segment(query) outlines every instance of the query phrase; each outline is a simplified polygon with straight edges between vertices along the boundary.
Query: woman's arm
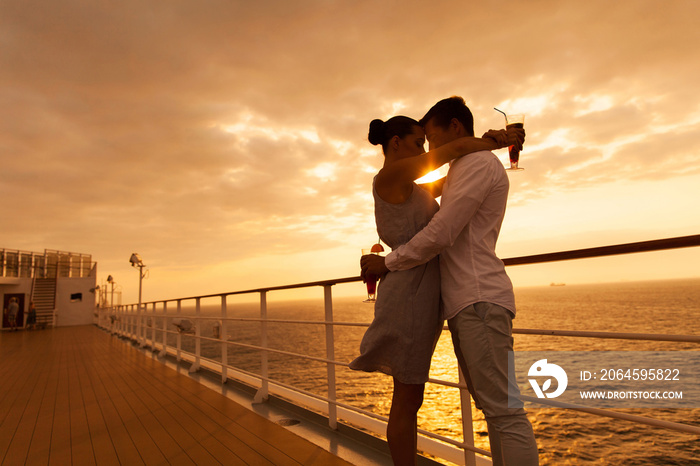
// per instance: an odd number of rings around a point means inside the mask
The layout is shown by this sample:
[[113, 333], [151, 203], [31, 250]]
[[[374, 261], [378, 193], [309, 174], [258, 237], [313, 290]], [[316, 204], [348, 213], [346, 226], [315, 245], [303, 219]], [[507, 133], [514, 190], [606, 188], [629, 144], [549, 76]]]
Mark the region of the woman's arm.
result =
[[[458, 157], [483, 150], [492, 150], [512, 145], [522, 148], [525, 134], [524, 129], [511, 127], [506, 130], [491, 130], [485, 134], [486, 138], [465, 137], [459, 138], [419, 156], [401, 159], [384, 167], [379, 171], [375, 185], [381, 198], [388, 202], [397, 203], [403, 202], [411, 193], [411, 182], [425, 175]], [[436, 186], [441, 192], [442, 184]]]
[[453, 159], [459, 156], [485, 150], [493, 150], [501, 147], [493, 139], [484, 139], [472, 137], [463, 137], [450, 142], [419, 156], [406, 158], [395, 162], [383, 168], [379, 173], [379, 177], [392, 180], [396, 183], [411, 182], [427, 174], [443, 165]]
[[398, 160], [383, 167], [376, 176], [375, 188], [382, 199], [388, 202], [396, 204], [404, 202], [411, 194], [413, 181], [427, 174], [459, 156], [483, 150], [491, 150], [499, 147], [495, 140], [470, 137], [462, 137], [421, 155]]

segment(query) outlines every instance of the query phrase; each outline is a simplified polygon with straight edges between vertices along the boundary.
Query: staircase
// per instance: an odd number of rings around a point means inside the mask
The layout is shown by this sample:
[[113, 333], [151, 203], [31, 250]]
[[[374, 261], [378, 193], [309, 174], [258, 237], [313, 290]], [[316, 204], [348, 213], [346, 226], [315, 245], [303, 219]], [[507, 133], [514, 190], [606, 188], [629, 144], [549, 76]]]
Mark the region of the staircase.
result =
[[37, 320], [37, 326], [44, 327], [48, 325], [55, 325], [54, 318], [54, 314], [56, 295], [56, 278], [35, 278], [33, 286], [32, 297], [36, 310]]

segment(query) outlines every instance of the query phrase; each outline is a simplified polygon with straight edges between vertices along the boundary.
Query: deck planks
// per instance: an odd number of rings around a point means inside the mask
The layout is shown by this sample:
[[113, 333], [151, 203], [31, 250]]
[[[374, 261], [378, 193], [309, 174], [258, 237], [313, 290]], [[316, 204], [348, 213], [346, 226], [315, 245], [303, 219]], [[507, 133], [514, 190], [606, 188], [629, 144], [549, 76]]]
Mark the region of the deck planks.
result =
[[4, 333], [0, 335], [0, 465], [26, 464], [137, 465], [175, 464], [179, 465], [244, 464], [267, 465], [344, 465], [348, 463], [184, 375], [180, 374], [115, 337], [92, 326], [81, 326], [47, 330]]

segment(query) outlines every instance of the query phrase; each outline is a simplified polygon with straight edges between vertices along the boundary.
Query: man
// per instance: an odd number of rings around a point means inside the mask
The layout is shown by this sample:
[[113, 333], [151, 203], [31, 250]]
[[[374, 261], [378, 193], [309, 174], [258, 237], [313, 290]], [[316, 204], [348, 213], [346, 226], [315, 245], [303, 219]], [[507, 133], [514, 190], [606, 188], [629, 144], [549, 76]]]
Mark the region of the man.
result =
[[[508, 353], [513, 350], [512, 323], [515, 313], [513, 288], [502, 261], [495, 255], [495, 246], [505, 212], [509, 186], [507, 175], [502, 164], [492, 152], [483, 151], [452, 161], [443, 190], [440, 210], [426, 227], [409, 241], [385, 257], [365, 256], [361, 259], [362, 273], [381, 275], [389, 271], [405, 270], [424, 263], [440, 253], [441, 287], [444, 316], [448, 321], [457, 358], [477, 407], [483, 411], [487, 422], [494, 465], [538, 465], [537, 447], [532, 427], [521, 404], [516, 408], [508, 408], [508, 393], [520, 395], [512, 373], [509, 380]], [[431, 150], [462, 136], [474, 136], [473, 116], [461, 97], [452, 97], [438, 102], [421, 120]]]

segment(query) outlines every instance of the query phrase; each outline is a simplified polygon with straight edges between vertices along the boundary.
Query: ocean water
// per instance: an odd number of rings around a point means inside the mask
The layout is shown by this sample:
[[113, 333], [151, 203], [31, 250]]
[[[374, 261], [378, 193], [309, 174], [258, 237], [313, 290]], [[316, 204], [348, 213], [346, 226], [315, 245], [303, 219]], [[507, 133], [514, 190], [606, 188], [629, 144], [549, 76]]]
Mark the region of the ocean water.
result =
[[[573, 330], [700, 335], [700, 279], [528, 288], [516, 289], [517, 316], [514, 322], [514, 328]], [[538, 408], [525, 406], [536, 433], [541, 465], [695, 465], [700, 464], [700, 440], [697, 436], [556, 408]], [[696, 344], [523, 335], [515, 334], [515, 351], [699, 351], [700, 347]], [[388, 417], [392, 388], [391, 378], [379, 373], [365, 373], [338, 366], [336, 371], [338, 400]], [[419, 413], [419, 428], [461, 440], [461, 420], [458, 389], [427, 383], [424, 404]], [[322, 325], [268, 323], [268, 342], [273, 348], [322, 358], [326, 357], [325, 330]], [[269, 374], [274, 379], [326, 396], [326, 363], [304, 361], [285, 355], [269, 354]], [[309, 301], [268, 302], [268, 319], [323, 320], [323, 300]], [[444, 330], [432, 360], [431, 377], [454, 382], [459, 380], [449, 332]], [[336, 322], [371, 322], [374, 306], [362, 302], [362, 296], [355, 298], [334, 298], [334, 318]], [[339, 326], [334, 329], [336, 361], [349, 362], [357, 356], [364, 328]], [[638, 408], [619, 411], [665, 420], [700, 426], [700, 409], [658, 409]], [[261, 366], [259, 350], [230, 346], [228, 352], [228, 364], [259, 374]], [[230, 322], [227, 331], [229, 341], [260, 345], [260, 322]], [[472, 406], [476, 447], [488, 449], [487, 427], [480, 412]], [[228, 317], [257, 317], [259, 312], [257, 304], [229, 305]], [[211, 359], [221, 360], [221, 344], [203, 341], [202, 355]], [[183, 335], [182, 348], [191, 351], [194, 347], [193, 338]], [[212, 321], [202, 326], [202, 336], [212, 336]], [[216, 315], [216, 311], [204, 307], [202, 315]], [[175, 336], [169, 336], [169, 344], [175, 345]]]

